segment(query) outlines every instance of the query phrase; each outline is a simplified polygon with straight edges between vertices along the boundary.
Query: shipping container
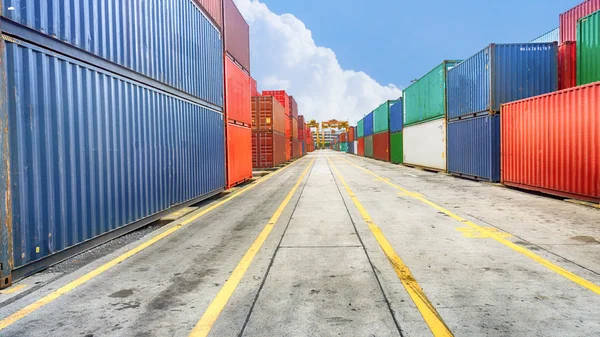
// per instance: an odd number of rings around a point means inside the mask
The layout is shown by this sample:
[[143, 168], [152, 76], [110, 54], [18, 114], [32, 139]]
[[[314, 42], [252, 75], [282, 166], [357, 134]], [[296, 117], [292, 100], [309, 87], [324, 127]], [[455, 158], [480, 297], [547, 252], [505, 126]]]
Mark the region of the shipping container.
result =
[[373, 128], [374, 124], [373, 117], [373, 112], [371, 112], [363, 119], [364, 123], [364, 135], [365, 137], [373, 134]]
[[374, 153], [373, 146], [373, 135], [372, 135], [365, 137], [364, 146], [364, 153], [365, 157], [372, 158], [373, 158]]
[[405, 126], [403, 130], [403, 164], [408, 165], [422, 167], [441, 171], [445, 171], [447, 167], [447, 163], [446, 148], [447, 144], [446, 139], [446, 122], [444, 118], [439, 119], [409, 126]]
[[289, 96], [290, 115], [294, 118], [298, 118], [299, 111], [298, 110], [298, 105], [296, 101], [293, 96]]
[[165, 93], [74, 59], [14, 38], [8, 38], [2, 64], [6, 67], [8, 130], [10, 153], [14, 268], [34, 265], [43, 259], [84, 242], [88, 246], [106, 236], [125, 233], [174, 206], [195, 202], [223, 190], [225, 185], [224, 121], [221, 113]]
[[556, 28], [530, 41], [530, 43], [542, 43], [555, 42], [559, 42], [560, 36], [560, 32], [559, 28]]
[[460, 63], [448, 71], [447, 83], [448, 87], [447, 106], [447, 118], [451, 119], [472, 117], [478, 114], [500, 112], [500, 104], [520, 99], [556, 91], [558, 86], [557, 63], [558, 47], [556, 43], [538, 43], [534, 44], [492, 44], [468, 59]]
[[301, 150], [301, 156], [305, 156], [306, 154], [306, 149], [305, 142], [303, 141], [299, 141], [300, 146]]
[[293, 150], [292, 139], [287, 136], [289, 135], [285, 135], [286, 140], [285, 143], [285, 158], [286, 162], [291, 160], [293, 157]]
[[226, 131], [227, 147], [226, 145], [227, 157], [227, 187], [228, 189], [249, 180], [253, 178], [252, 165], [252, 129], [247, 126], [238, 125], [233, 123], [227, 123]]
[[298, 139], [298, 120], [295, 118], [289, 118], [290, 126], [292, 132], [291, 133], [291, 138], [294, 139]]
[[263, 91], [262, 94], [264, 96], [272, 96], [276, 98], [279, 103], [283, 106], [285, 111], [285, 115], [290, 116], [291, 113], [290, 108], [290, 102], [288, 94], [283, 90], [273, 90], [269, 91]]
[[390, 129], [391, 133], [401, 131], [403, 127], [403, 121], [404, 117], [403, 110], [403, 98], [399, 99], [397, 103], [391, 106], [390, 111]]
[[223, 23], [223, 0], [194, 0], [202, 9], [218, 28], [222, 31]]
[[354, 142], [356, 139], [356, 128], [354, 127], [349, 127], [348, 134], [348, 141], [350, 142]]
[[254, 78], [251, 78], [251, 96], [261, 96], [261, 93], [258, 91], [257, 82]]
[[[220, 32], [193, 2], [188, 0], [171, 0], [168, 6], [157, 0], [147, 1], [148, 10], [140, 11], [140, 1], [103, 0], [103, 7], [98, 2], [82, 4], [78, 1], [49, 1], [14, 1], [12, 6], [6, 3], [2, 6], [3, 16], [13, 21], [4, 20], [2, 24], [3, 32], [36, 45], [41, 45], [77, 60], [96, 66], [180, 97], [187, 98], [185, 94], [218, 107], [223, 107], [223, 48]], [[110, 8], [118, 9], [128, 15], [111, 15]], [[38, 33], [30, 31], [22, 26], [35, 29]], [[98, 56], [103, 59], [96, 59], [88, 53]]]
[[235, 61], [239, 64], [250, 74], [250, 41], [249, 26], [239, 11], [233, 0], [223, 0], [224, 6], [224, 31], [225, 51], [232, 56]]
[[365, 138], [358, 138], [357, 143], [357, 155], [365, 157]]
[[579, 85], [588, 84], [594, 82], [600, 81], [600, 10], [590, 15], [579, 20], [577, 34], [577, 81]]
[[340, 142], [340, 151], [343, 152], [348, 152], [348, 143], [346, 142]]
[[292, 155], [294, 159], [300, 158], [301, 156], [301, 152], [300, 143], [297, 139], [293, 139], [292, 142]]
[[559, 90], [561, 90], [573, 87], [577, 85], [577, 62], [576, 64], [577, 56], [577, 46], [576, 42], [572, 41], [567, 41], [559, 47], [558, 61], [559, 71], [558, 69], [559, 79]]
[[287, 141], [283, 133], [272, 131], [253, 131], [252, 148], [253, 168], [273, 168], [285, 163], [287, 161], [286, 156], [286, 147], [285, 145]]
[[252, 97], [252, 103], [251, 107], [252, 117], [252, 129], [255, 131], [276, 131], [281, 133], [285, 133], [286, 127], [286, 118], [283, 107], [273, 96], [260, 96], [256, 97]]
[[362, 119], [357, 122], [357, 138], [363, 138], [364, 136], [364, 119]]
[[497, 113], [496, 115], [488, 115], [448, 123], [448, 173], [473, 179], [495, 182], [500, 181], [500, 117]]
[[373, 132], [378, 133], [386, 131], [389, 131], [390, 123], [390, 108], [399, 101], [393, 100], [389, 100], [384, 103], [374, 110], [373, 115]]
[[341, 133], [339, 136], [339, 140], [343, 142], [346, 142], [347, 140], [347, 133], [345, 132]]
[[[225, 65], [226, 87], [226, 106], [225, 113], [227, 120], [234, 120], [250, 126], [252, 122], [251, 103], [251, 78], [228, 57], [226, 57]], [[248, 142], [251, 142], [251, 135], [248, 133]]]
[[407, 126], [444, 117], [446, 116], [447, 104], [447, 98], [446, 81], [448, 71], [457, 65], [461, 61], [455, 60], [446, 60], [432, 70], [403, 91], [404, 117], [403, 125]]
[[302, 141], [306, 140], [305, 139], [305, 121], [304, 116], [300, 115], [298, 115], [298, 139]]
[[600, 83], [591, 84], [502, 105], [501, 122], [502, 138], [502, 182], [507, 185], [578, 199], [600, 203], [600, 128]]
[[353, 142], [348, 142], [348, 150], [347, 152], [351, 154], [356, 154], [356, 148], [357, 142], [355, 141], [351, 141]]
[[390, 134], [388, 130], [384, 132], [376, 133], [373, 136], [373, 158], [376, 159], [388, 162], [390, 161]]
[[600, 10], [600, 0], [588, 0], [561, 14], [559, 19], [560, 33], [560, 42], [563, 43], [567, 41], [576, 41], [577, 37], [577, 26], [578, 20]]
[[398, 131], [390, 134], [390, 161], [394, 163], [401, 164], [403, 163], [403, 131]]

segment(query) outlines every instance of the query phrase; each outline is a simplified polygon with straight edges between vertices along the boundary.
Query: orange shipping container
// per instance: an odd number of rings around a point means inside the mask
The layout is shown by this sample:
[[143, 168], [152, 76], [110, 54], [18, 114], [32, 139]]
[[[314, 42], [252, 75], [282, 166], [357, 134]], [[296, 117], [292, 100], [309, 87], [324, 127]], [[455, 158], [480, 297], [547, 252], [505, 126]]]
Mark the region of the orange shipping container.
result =
[[356, 140], [355, 135], [355, 127], [350, 127], [348, 133], [348, 141], [350, 142], [354, 142]]
[[271, 96], [275, 97], [280, 104], [284, 107], [286, 116], [290, 116], [291, 115], [290, 108], [290, 102], [289, 97], [285, 90], [272, 90], [270, 91], [263, 91], [262, 95], [265, 96]]
[[273, 168], [286, 162], [285, 147], [286, 140], [284, 135], [282, 133], [270, 131], [253, 131], [252, 136], [252, 163], [254, 168]]
[[298, 139], [298, 120], [295, 118], [290, 118], [290, 126], [292, 131], [291, 138], [294, 139]]
[[502, 105], [501, 118], [501, 164], [502, 182], [506, 185], [595, 202], [600, 202], [600, 103], [600, 81], [589, 85], [577, 87]]
[[292, 159], [293, 157], [293, 151], [292, 140], [287, 137], [285, 142], [286, 146], [285, 156], [286, 154], [286, 161], [288, 161]]
[[200, 6], [208, 15], [219, 29], [222, 31], [223, 23], [223, 0], [195, 0], [196, 4]]
[[276, 131], [285, 134], [287, 124], [283, 106], [272, 96], [259, 96], [257, 97], [252, 97], [251, 112], [252, 110], [252, 129], [255, 131]]
[[252, 168], [252, 131], [249, 127], [237, 125], [232, 123], [227, 123], [226, 133], [227, 141], [227, 145], [226, 149], [227, 153], [227, 188], [230, 188], [251, 179], [253, 177]]
[[296, 101], [293, 96], [289, 96], [290, 106], [290, 116], [295, 117], [293, 118], [298, 118], [298, 106]]
[[251, 78], [227, 56], [225, 56], [225, 65], [226, 87], [225, 97], [226, 101], [226, 116], [228, 120], [234, 120], [245, 124], [250, 125], [252, 121], [251, 108]]

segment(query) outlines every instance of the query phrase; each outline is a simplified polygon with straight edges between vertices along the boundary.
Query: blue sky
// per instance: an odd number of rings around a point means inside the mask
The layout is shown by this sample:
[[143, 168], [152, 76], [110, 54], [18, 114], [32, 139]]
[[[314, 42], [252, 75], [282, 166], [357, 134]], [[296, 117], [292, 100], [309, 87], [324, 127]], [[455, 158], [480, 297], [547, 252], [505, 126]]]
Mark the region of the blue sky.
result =
[[409, 84], [411, 80], [421, 76], [445, 59], [458, 59], [468, 57], [490, 43], [526, 42], [551, 29], [558, 27], [558, 15], [583, 0], [462, 0], [449, 1], [435, 0], [406, 1], [396, 0], [374, 0], [371, 7], [363, 5], [368, 1], [345, 0], [261, 0], [276, 14], [290, 13], [300, 19], [312, 33], [312, 37], [318, 45], [330, 48], [335, 52], [342, 68], [363, 71], [381, 84], [392, 83], [402, 88]]

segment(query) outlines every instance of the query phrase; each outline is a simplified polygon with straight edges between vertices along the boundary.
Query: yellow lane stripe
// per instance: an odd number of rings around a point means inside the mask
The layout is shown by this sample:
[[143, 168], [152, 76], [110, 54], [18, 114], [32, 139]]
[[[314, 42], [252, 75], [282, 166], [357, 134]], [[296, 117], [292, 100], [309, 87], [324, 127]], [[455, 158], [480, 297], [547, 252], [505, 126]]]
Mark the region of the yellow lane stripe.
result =
[[0, 330], [2, 330], [35, 311], [39, 309], [94, 278], [122, 262], [177, 231], [186, 225], [234, 199], [297, 163], [296, 162], [258, 180], [244, 188], [209, 207], [197, 211], [189, 215], [180, 223], [121, 255], [96, 269], [82, 276], [14, 313], [0, 321]]
[[[600, 286], [577, 275], [559, 266], [523, 247], [515, 244], [503, 237], [501, 233], [489, 230], [461, 217], [454, 213], [430, 201], [420, 194], [409, 191], [393, 183], [389, 180], [383, 180], [383, 182], [403, 192], [405, 197], [411, 197], [420, 201], [430, 206], [454, 219], [479, 231], [483, 234], [512, 249], [526, 256], [554, 272], [583, 287], [599, 295], [600, 295]], [[354, 163], [346, 158], [340, 157], [342, 159], [361, 170], [377, 178], [382, 178], [377, 174]]]
[[397, 254], [378, 226], [374, 222], [362, 204], [347, 184], [331, 160], [327, 158], [330, 165], [358, 210], [367, 224], [382, 249], [395, 270], [396, 274], [401, 281], [406, 290], [418, 309], [434, 336], [454, 336], [449, 329], [408, 268]]
[[24, 284], [18, 284], [20, 285], [15, 285], [7, 289], [0, 292], [1, 295], [6, 295], [11, 294], [26, 287], [26, 285]]
[[255, 240], [240, 261], [232, 273], [208, 307], [199, 321], [191, 332], [189, 336], [193, 337], [208, 336], [213, 326], [231, 297], [260, 249], [268, 237], [283, 212], [302, 182], [315, 160], [314, 158], [300, 176], [293, 187]]

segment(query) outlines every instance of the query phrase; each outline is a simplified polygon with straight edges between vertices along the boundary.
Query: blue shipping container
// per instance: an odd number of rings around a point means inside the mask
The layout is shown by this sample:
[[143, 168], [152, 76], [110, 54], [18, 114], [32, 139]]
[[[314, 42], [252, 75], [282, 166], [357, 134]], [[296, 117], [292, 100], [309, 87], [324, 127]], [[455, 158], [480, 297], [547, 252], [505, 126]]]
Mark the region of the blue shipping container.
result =
[[6, 44], [4, 57], [7, 75], [13, 224], [14, 268], [19, 267], [180, 204], [201, 198], [223, 189], [225, 181], [224, 132], [222, 114], [77, 61], [11, 38]]
[[393, 104], [390, 109], [390, 131], [391, 133], [399, 131], [402, 131], [403, 127], [403, 118], [404, 120], [403, 111], [403, 99], [399, 98], [397, 102], [398, 103]]
[[[93, 54], [190, 94], [219, 107], [223, 107], [223, 42], [219, 31], [191, 0], [137, 0], [133, 1], [113, 0], [86, 0], [32, 1], [13, 0], [4, 2], [2, 15], [10, 20], [67, 43]], [[22, 30], [18, 32], [8, 32], [28, 41], [30, 34]], [[3, 30], [14, 29], [3, 24]], [[69, 55], [77, 59], [76, 55]]]
[[355, 153], [354, 150], [354, 142], [348, 142], [347, 149], [347, 153], [351, 153], [351, 154]]
[[496, 114], [494, 115], [487, 115], [474, 118], [450, 122], [447, 127], [448, 169], [449, 173], [485, 181], [500, 182], [500, 115]]
[[374, 125], [373, 120], [373, 111], [366, 116], [364, 118], [364, 135], [365, 137], [373, 134], [373, 129]]
[[492, 44], [473, 56], [449, 70], [447, 79], [448, 85], [448, 119], [474, 115], [485, 112], [499, 112], [501, 104], [521, 99], [556, 91], [558, 84], [557, 52], [558, 48], [557, 43], [537, 43], [535, 44]]

